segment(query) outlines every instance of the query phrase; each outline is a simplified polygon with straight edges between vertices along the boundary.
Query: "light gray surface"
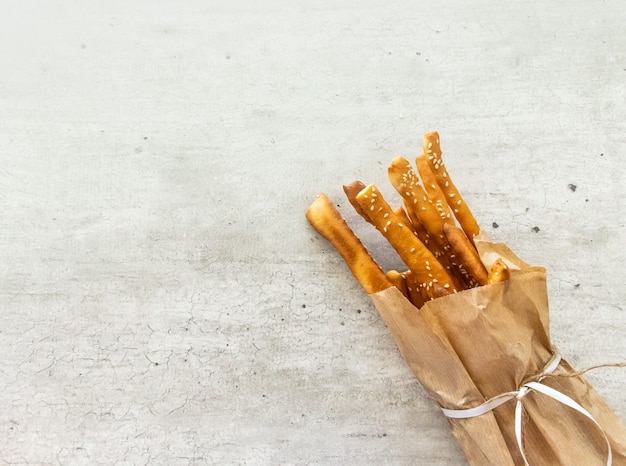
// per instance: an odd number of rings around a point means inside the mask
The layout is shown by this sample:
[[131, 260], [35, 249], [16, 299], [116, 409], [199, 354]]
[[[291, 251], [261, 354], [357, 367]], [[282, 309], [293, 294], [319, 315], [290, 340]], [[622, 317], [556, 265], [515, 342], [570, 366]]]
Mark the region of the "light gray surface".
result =
[[[483, 227], [530, 262], [548, 267], [554, 343], [576, 367], [624, 360], [626, 319], [624, 279], [626, 108], [625, 4], [621, 1], [559, 2], [418, 2], [390, 1], [328, 2], [143, 2], [17, 2], [0, 17], [2, 72], [0, 76], [0, 186], [2, 278], [0, 285], [0, 458], [8, 464], [398, 464], [458, 465], [464, 462], [443, 418], [409, 372], [374, 309], [338, 257], [306, 224], [303, 213], [317, 192], [327, 191], [385, 268], [397, 264], [379, 236], [353, 214], [343, 199], [341, 185], [354, 179], [377, 183], [392, 196], [385, 176], [387, 163], [396, 155], [416, 156], [423, 131], [440, 130], [447, 165]], [[622, 418], [626, 418], [625, 369], [602, 369], [587, 376]]]

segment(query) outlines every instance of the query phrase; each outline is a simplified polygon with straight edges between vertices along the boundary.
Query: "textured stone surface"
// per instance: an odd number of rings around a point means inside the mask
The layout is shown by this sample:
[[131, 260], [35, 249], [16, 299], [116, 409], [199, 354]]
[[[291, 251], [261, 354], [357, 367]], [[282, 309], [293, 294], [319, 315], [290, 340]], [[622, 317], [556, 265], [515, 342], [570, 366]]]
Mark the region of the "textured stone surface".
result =
[[[482, 2], [330, 2], [141, 2], [24, 2], [3, 12], [0, 22], [3, 71], [0, 77], [0, 210], [2, 214], [0, 305], [0, 458], [8, 464], [407, 464], [458, 465], [464, 462], [443, 418], [409, 372], [374, 309], [333, 250], [306, 225], [304, 211], [317, 192], [325, 190], [384, 267], [399, 265], [382, 239], [347, 208], [340, 186], [355, 179], [376, 183], [392, 197], [385, 166], [395, 155], [416, 156], [423, 131], [440, 130], [447, 166], [484, 228], [532, 263], [548, 267], [554, 342], [576, 367], [624, 360], [626, 319], [624, 277], [626, 108], [624, 39], [625, 5], [618, 1], [518, 3]], [[587, 376], [622, 418], [626, 418], [625, 370], [600, 369]]]

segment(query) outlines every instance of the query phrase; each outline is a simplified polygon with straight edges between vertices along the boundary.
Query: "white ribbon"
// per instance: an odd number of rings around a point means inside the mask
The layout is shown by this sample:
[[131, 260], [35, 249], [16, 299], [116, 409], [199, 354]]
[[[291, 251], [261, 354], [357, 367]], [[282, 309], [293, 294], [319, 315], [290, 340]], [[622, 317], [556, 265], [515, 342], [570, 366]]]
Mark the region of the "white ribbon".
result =
[[606, 434], [600, 425], [588, 411], [584, 409], [581, 405], [566, 395], [546, 385], [539, 382], [558, 367], [561, 360], [560, 354], [556, 354], [540, 374], [536, 378], [537, 381], [531, 381], [523, 384], [518, 390], [501, 394], [474, 408], [462, 409], [449, 409], [441, 408], [443, 412], [447, 417], [457, 419], [462, 419], [474, 417], [487, 413], [510, 400], [514, 398], [517, 400], [515, 411], [515, 434], [519, 450], [526, 466], [529, 466], [523, 447], [522, 428], [523, 399], [530, 391], [535, 391], [554, 399], [577, 411], [585, 416], [593, 422], [600, 430], [606, 442], [608, 450], [607, 461], [607, 466], [612, 466], [612, 452], [609, 440]]

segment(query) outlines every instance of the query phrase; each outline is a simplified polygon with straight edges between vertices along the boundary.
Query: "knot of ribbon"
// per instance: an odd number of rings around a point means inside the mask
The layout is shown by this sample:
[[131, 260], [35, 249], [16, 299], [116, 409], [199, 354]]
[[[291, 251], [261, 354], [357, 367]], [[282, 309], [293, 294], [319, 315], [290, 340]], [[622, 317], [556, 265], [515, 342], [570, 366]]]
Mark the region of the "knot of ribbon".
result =
[[445, 416], [456, 419], [462, 419], [476, 417], [487, 413], [512, 399], [516, 399], [515, 416], [515, 434], [519, 450], [526, 466], [529, 466], [523, 447], [522, 423], [523, 405], [523, 400], [526, 395], [532, 391], [540, 393], [553, 399], [577, 411], [589, 419], [598, 427], [606, 442], [608, 451], [607, 458], [607, 466], [612, 466], [612, 452], [609, 440], [605, 432], [593, 416], [577, 402], [570, 397], [544, 384], [540, 383], [542, 379], [552, 373], [559, 365], [561, 361], [561, 356], [557, 353], [553, 357], [539, 374], [531, 381], [525, 383], [517, 390], [500, 394], [473, 408], [463, 409], [451, 409], [441, 408]]

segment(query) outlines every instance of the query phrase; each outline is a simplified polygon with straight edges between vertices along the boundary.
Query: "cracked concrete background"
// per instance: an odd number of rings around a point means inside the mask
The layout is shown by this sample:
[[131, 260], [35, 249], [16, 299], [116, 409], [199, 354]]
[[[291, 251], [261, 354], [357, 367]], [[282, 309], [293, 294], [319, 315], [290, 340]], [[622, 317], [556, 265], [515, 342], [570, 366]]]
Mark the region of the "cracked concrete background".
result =
[[[625, 5], [619, 1], [557, 2], [513, 2], [303, 1], [114, 1], [110, 2], [40, 1], [13, 3], [0, 17], [2, 71], [0, 75], [0, 257], [0, 464], [75, 464], [120, 465], [263, 464], [454, 465], [465, 464], [443, 418], [408, 370], [380, 319], [335, 252], [306, 225], [304, 211], [319, 190], [330, 195], [384, 268], [399, 265], [381, 238], [349, 210], [340, 186], [355, 179], [377, 183], [393, 199], [385, 168], [394, 155], [416, 156], [423, 132], [438, 129], [448, 167], [484, 229], [532, 263], [548, 267], [554, 343], [577, 368], [624, 360], [626, 319], [624, 273], [626, 114]], [[626, 369], [599, 369], [586, 376], [622, 418], [626, 418]]]

